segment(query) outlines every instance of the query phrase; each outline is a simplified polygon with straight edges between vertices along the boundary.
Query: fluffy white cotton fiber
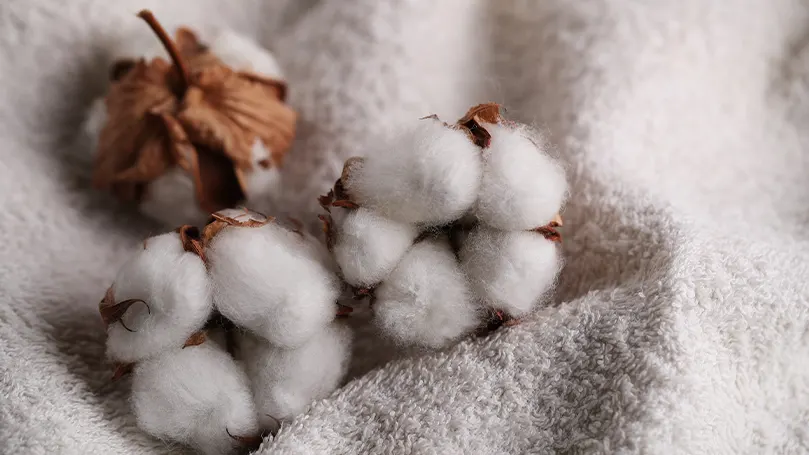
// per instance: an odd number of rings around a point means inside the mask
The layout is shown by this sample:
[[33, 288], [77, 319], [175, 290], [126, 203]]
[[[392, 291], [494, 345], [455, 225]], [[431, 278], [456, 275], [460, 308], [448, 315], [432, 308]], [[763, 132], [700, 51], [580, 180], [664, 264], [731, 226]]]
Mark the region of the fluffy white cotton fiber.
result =
[[213, 455], [229, 454], [243, 449], [245, 445], [236, 438], [257, 438], [261, 432], [247, 376], [228, 354], [213, 343], [207, 341], [201, 345], [172, 350], [138, 363], [133, 373], [131, 401], [138, 425], [145, 431], [157, 438], [185, 443], [203, 453]]
[[365, 208], [351, 209], [332, 207], [331, 212], [335, 232], [332, 252], [342, 272], [344, 278], [350, 285], [362, 287], [371, 286], [383, 280], [394, 268], [418, 235], [418, 230], [414, 225], [389, 219]]
[[327, 326], [298, 348], [288, 349], [274, 346], [262, 339], [249, 334], [240, 334], [240, 353], [252, 383], [258, 413], [263, 416], [269, 415], [277, 419], [286, 419], [303, 412], [312, 401], [326, 397], [339, 386], [347, 370], [352, 340], [351, 330], [341, 322], [337, 321]]
[[494, 228], [505, 230], [529, 230], [546, 224], [558, 213], [566, 195], [567, 185], [563, 168], [541, 148], [540, 137], [523, 127], [513, 127], [496, 124], [484, 124], [485, 129], [491, 134], [491, 144], [483, 150], [483, 175], [478, 200], [475, 207], [475, 214], [480, 221]]
[[473, 205], [477, 197], [480, 182], [482, 165], [479, 148], [472, 143], [464, 131], [446, 126], [441, 121], [434, 118], [426, 118], [404, 126], [376, 147], [360, 164], [353, 166], [343, 183], [352, 200], [362, 206], [378, 212], [386, 217], [408, 223], [442, 224], [460, 217]]
[[134, 362], [170, 349], [181, 348], [189, 336], [203, 327], [212, 311], [211, 288], [205, 265], [199, 255], [185, 251], [179, 233], [167, 233], [146, 240], [144, 249], [137, 252], [119, 271], [112, 286], [113, 304], [132, 299], [139, 299], [143, 301], [131, 305], [119, 322], [112, 323], [108, 328], [107, 353], [111, 359], [121, 362]]
[[384, 334], [401, 344], [412, 344], [435, 348], [441, 347], [474, 329], [480, 322], [479, 308], [453, 253], [446, 238], [424, 240], [414, 245], [386, 280], [375, 289], [374, 321]]
[[238, 326], [245, 328], [279, 346], [297, 347], [322, 330], [335, 317], [337, 300], [341, 289], [339, 281], [316, 254], [316, 249], [309, 245], [306, 237], [271, 222], [260, 227], [246, 227], [228, 226], [213, 237], [206, 249], [209, 271], [214, 287], [214, 301], [217, 309]]
[[539, 233], [527, 231], [501, 231], [483, 226], [478, 226], [467, 238], [460, 251], [461, 267], [467, 275], [474, 290], [492, 308], [505, 311], [509, 316], [518, 317], [524, 315], [532, 309], [546, 291], [552, 287], [561, 265], [561, 259], [555, 243], [546, 239]]

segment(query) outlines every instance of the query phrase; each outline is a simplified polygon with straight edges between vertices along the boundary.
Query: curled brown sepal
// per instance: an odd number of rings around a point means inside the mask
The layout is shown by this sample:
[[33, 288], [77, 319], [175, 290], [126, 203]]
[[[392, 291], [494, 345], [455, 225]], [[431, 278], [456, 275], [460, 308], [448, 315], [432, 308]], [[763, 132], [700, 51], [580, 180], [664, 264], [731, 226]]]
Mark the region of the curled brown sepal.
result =
[[183, 225], [175, 231], [179, 233], [184, 250], [195, 254], [205, 261], [204, 249], [203, 247], [201, 233], [197, 227], [189, 225]]
[[491, 140], [491, 134], [484, 127], [482, 123], [498, 124], [501, 120], [500, 109], [500, 105], [495, 103], [485, 103], [470, 108], [464, 116], [456, 124], [466, 130], [469, 135], [471, 140], [478, 146], [484, 148], [489, 147]]
[[99, 310], [102, 320], [106, 328], [118, 321], [128, 332], [136, 332], [125, 325], [122, 318], [129, 308], [136, 303], [143, 303], [146, 307], [148, 312], [151, 313], [149, 305], [142, 299], [129, 299], [116, 303], [113, 299], [111, 287], [99, 305]]
[[317, 216], [322, 223], [322, 229], [325, 235], [327, 248], [331, 251], [333, 247], [335, 242], [335, 238], [333, 226], [333, 221], [330, 215], [321, 214]]
[[[274, 221], [274, 217], [269, 217], [258, 212], [252, 211], [245, 208], [244, 213], [233, 217], [218, 212], [212, 214], [207, 225], [203, 228], [201, 236], [201, 241], [203, 248], [207, 247], [215, 236], [223, 229], [228, 226], [239, 227], [247, 227], [251, 228], [260, 227]], [[242, 216], [248, 216], [247, 220], [238, 220]]]
[[334, 200], [334, 192], [332, 188], [327, 194], [319, 196], [318, 199], [319, 205], [329, 213], [331, 205]]
[[348, 317], [354, 310], [354, 308], [349, 306], [340, 304], [341, 303], [336, 303], [337, 307], [336, 317]]
[[131, 374], [135, 367], [135, 363], [116, 363], [114, 366], [113, 374], [111, 378], [112, 381], [116, 381], [129, 374]]
[[332, 189], [325, 195], [320, 196], [318, 199], [319, 204], [326, 210], [330, 212], [330, 207], [339, 207], [349, 209], [354, 209], [359, 208], [359, 205], [351, 200], [343, 184], [343, 177], [337, 179]]
[[264, 439], [261, 434], [252, 436], [234, 435], [226, 428], [226, 432], [230, 438], [238, 442], [242, 446], [251, 451], [256, 450], [260, 446]]
[[273, 218], [267, 217], [263, 220], [256, 219], [252, 218], [242, 221], [237, 219], [233, 217], [226, 216], [219, 213], [215, 213], [211, 215], [215, 220], [223, 222], [230, 226], [241, 227], [260, 227], [265, 225], [273, 221]]
[[562, 242], [562, 237], [558, 229], [559, 227], [563, 226], [563, 222], [561, 217], [558, 213], [554, 219], [546, 225], [531, 230], [538, 233], [542, 235], [547, 239], [553, 242]]
[[207, 340], [207, 334], [205, 330], [201, 330], [196, 332], [189, 336], [185, 342], [182, 347], [183, 348], [201, 345], [203, 343]]

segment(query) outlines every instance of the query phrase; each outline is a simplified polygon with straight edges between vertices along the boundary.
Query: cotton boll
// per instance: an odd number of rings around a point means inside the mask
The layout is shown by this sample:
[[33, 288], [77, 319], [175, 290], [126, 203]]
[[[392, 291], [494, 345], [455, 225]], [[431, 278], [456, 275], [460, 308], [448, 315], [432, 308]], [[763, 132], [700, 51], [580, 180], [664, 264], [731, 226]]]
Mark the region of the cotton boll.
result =
[[457, 263], [456, 259], [446, 240], [442, 238], [422, 241], [413, 246], [386, 280], [375, 289], [374, 321], [382, 332], [401, 344], [412, 344], [435, 348], [440, 348], [474, 329], [480, 323], [480, 310]]
[[271, 416], [278, 419], [287, 419], [301, 413], [314, 401], [326, 397], [338, 387], [347, 370], [351, 350], [352, 336], [351, 329], [339, 322], [333, 322], [297, 349], [288, 349], [274, 346], [266, 341], [249, 334], [243, 334], [240, 340], [242, 358], [252, 382], [255, 400], [259, 415]]
[[479, 225], [466, 239], [460, 252], [461, 264], [462, 268], [469, 278], [473, 289], [493, 308], [504, 311], [514, 317], [522, 316], [531, 310], [545, 292], [553, 286], [557, 274], [561, 266], [561, 260], [556, 245], [538, 233], [527, 231], [500, 231]]
[[249, 70], [267, 77], [283, 80], [283, 75], [281, 69], [274, 56], [268, 51], [246, 37], [230, 30], [221, 30], [210, 43], [210, 50], [224, 63], [237, 70]]
[[108, 326], [107, 353], [111, 359], [121, 362], [135, 362], [169, 349], [182, 347], [188, 337], [203, 327], [212, 311], [211, 288], [205, 265], [197, 254], [185, 250], [180, 235], [176, 231], [147, 239], [143, 248], [121, 267], [103, 305], [115, 304], [132, 299], [142, 300], [129, 306], [120, 321], [113, 322]]
[[214, 284], [214, 302], [219, 311], [238, 326], [245, 328], [279, 346], [292, 347], [299, 346], [328, 324], [335, 316], [337, 298], [340, 292], [340, 281], [324, 264], [304, 236], [271, 222], [259, 227], [247, 227], [227, 226], [214, 236], [207, 246], [206, 253], [211, 278]]
[[482, 167], [479, 148], [472, 143], [464, 131], [446, 126], [435, 118], [426, 118], [404, 127], [375, 149], [348, 173], [343, 183], [352, 200], [362, 206], [377, 211], [386, 217], [408, 223], [441, 224], [457, 219], [473, 205], [477, 197]]
[[528, 135], [527, 130], [492, 124], [483, 125], [491, 135], [491, 142], [489, 147], [483, 150], [484, 166], [479, 196], [475, 209], [475, 213], [480, 221], [495, 228], [505, 230], [527, 230], [547, 224], [560, 209], [566, 195], [567, 187], [564, 171], [560, 165], [543, 151]]
[[334, 223], [335, 235], [332, 251], [345, 279], [349, 284], [360, 287], [371, 286], [383, 280], [393, 269], [419, 234], [417, 228], [412, 224], [391, 220], [365, 208], [349, 209], [333, 207], [331, 213]]
[[131, 404], [139, 427], [148, 433], [160, 439], [179, 442], [193, 447], [202, 453], [214, 455], [233, 453], [244, 448], [244, 444], [234, 437], [257, 439], [260, 433], [257, 415], [248, 379], [245, 373], [227, 353], [211, 342], [206, 342], [201, 345], [172, 350], [138, 363], [133, 371]]

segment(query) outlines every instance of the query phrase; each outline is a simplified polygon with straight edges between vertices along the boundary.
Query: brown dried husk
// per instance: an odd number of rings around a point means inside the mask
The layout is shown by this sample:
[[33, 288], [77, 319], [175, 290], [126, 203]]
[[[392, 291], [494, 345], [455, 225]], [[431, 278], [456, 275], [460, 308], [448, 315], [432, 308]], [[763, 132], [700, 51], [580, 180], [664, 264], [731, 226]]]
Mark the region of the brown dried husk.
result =
[[500, 123], [502, 119], [500, 112], [500, 105], [495, 103], [484, 103], [470, 108], [464, 116], [458, 120], [457, 125], [465, 129], [473, 142], [478, 146], [484, 148], [489, 146], [491, 139], [491, 135], [482, 125], [483, 123], [496, 124]]
[[96, 187], [112, 191], [120, 200], [138, 202], [143, 198], [147, 184], [176, 166], [182, 169], [192, 178], [200, 207], [210, 213], [235, 205], [245, 198], [247, 174], [253, 169], [252, 150], [255, 140], [260, 139], [271, 152], [270, 164], [278, 166], [291, 144], [295, 131], [296, 113], [283, 102], [286, 91], [285, 83], [250, 72], [233, 70], [225, 65], [203, 45], [189, 29], [180, 28], [175, 36], [175, 45], [189, 73], [188, 87], [173, 66], [163, 58], [116, 63], [115, 77], [105, 101], [108, 119], [100, 134], [93, 181]]
[[212, 240], [220, 232], [227, 227], [247, 227], [251, 228], [260, 227], [274, 221], [274, 218], [248, 209], [243, 209], [243, 213], [233, 217], [225, 215], [221, 213], [212, 213], [210, 222], [202, 229], [201, 240], [203, 248], [207, 248]]

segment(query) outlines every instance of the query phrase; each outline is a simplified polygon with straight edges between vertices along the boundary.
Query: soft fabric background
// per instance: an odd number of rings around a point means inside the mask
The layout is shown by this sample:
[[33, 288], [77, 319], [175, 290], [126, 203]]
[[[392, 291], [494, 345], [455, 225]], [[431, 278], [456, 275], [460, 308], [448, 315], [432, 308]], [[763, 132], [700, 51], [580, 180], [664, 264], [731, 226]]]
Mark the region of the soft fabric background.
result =
[[146, 235], [163, 229], [88, 189], [87, 152], [77, 132], [88, 103], [104, 90], [107, 45], [128, 26], [143, 27], [131, 18], [140, 7], [151, 7], [164, 22], [202, 27], [231, 26], [275, 50], [291, 83], [291, 101], [301, 114], [300, 134], [285, 173], [289, 190], [273, 208], [312, 218], [316, 197], [330, 185], [347, 156], [372, 153], [373, 138], [406, 119], [437, 113], [450, 121], [472, 104], [489, 100], [505, 103], [512, 117], [546, 129], [568, 169], [573, 195], [565, 211], [565, 269], [554, 301], [527, 322], [484, 339], [467, 340], [444, 352], [400, 355], [370, 340], [360, 341], [353, 380], [262, 446], [261, 453], [702, 453], [809, 453], [809, 152], [809, 4], [796, 0], [598, 0], [286, 1], [197, 1], [5, 0], [0, 4], [0, 399], [0, 453], [162, 453], [175, 450], [138, 432], [126, 403], [128, 382], [110, 384], [96, 305], [118, 266]]

